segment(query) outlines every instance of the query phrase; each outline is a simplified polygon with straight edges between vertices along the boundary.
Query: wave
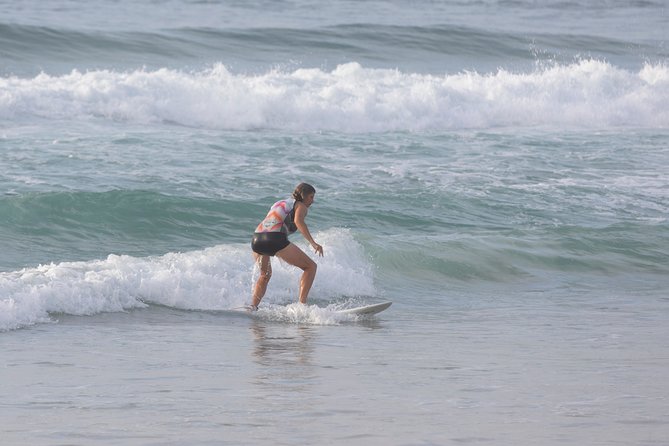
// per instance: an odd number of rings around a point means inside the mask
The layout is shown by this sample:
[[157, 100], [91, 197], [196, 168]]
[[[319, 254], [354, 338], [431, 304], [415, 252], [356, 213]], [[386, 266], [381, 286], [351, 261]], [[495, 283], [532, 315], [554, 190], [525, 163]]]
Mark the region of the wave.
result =
[[100, 119], [138, 123], [170, 123], [201, 128], [242, 130], [251, 129], [325, 130], [356, 132], [443, 130], [468, 128], [553, 126], [583, 128], [638, 127], [669, 128], [669, 66], [648, 64], [638, 71], [627, 71], [600, 60], [583, 60], [572, 64], [540, 67], [529, 73], [515, 73], [503, 70], [487, 74], [471, 72], [440, 76], [406, 73], [394, 70], [364, 68], [356, 63], [346, 63], [331, 71], [317, 69], [273, 70], [261, 75], [232, 74], [222, 63], [204, 71], [188, 72], [167, 69], [124, 72], [106, 71], [73, 72], [62, 76], [39, 75], [33, 78], [0, 78], [0, 118], [7, 120], [31, 118], [60, 119]]
[[238, 221], [255, 210], [253, 205], [240, 201], [175, 196], [146, 190], [110, 190], [99, 192], [78, 191], [31, 193], [16, 195], [7, 195], [0, 197], [0, 222], [3, 228], [21, 228], [23, 234], [40, 233], [55, 236], [49, 231], [61, 231], [76, 227], [77, 237], [103, 232], [108, 236], [117, 236], [121, 234], [132, 234], [140, 238], [147, 238], [157, 233], [162, 237], [184, 232], [186, 227], [200, 239], [219, 239], [223, 234], [210, 231], [212, 227], [223, 224], [230, 228], [239, 229], [245, 236], [253, 223], [247, 222], [246, 226]]
[[115, 63], [124, 60], [135, 63], [152, 65], [170, 60], [176, 60], [187, 63], [203, 59], [225, 58], [226, 62], [264, 60], [277, 64], [277, 55], [282, 60], [304, 61], [313, 59], [308, 54], [324, 55], [324, 59], [353, 59], [368, 63], [399, 63], [410, 61], [415, 64], [429, 59], [450, 67], [447, 59], [473, 56], [477, 60], [493, 59], [497, 64], [505, 60], [535, 60], [547, 57], [554, 58], [585, 53], [604, 58], [615, 58], [623, 54], [630, 55], [630, 48], [647, 57], [666, 57], [666, 53], [654, 44], [608, 36], [554, 32], [550, 33], [502, 30], [475, 26], [446, 24], [402, 25], [366, 23], [351, 23], [317, 27], [231, 28], [184, 27], [176, 29], [109, 31], [0, 23], [0, 43], [5, 61], [32, 62], [42, 66], [46, 63], [65, 60], [76, 63], [97, 62]]
[[124, 66], [140, 66], [153, 63], [165, 63], [170, 60], [190, 60], [206, 53], [207, 48], [179, 37], [153, 32], [130, 31], [108, 32], [85, 30], [75, 30], [44, 26], [5, 24], [0, 24], [0, 45], [4, 61], [3, 71], [14, 69], [20, 71], [22, 66], [51, 66], [65, 63], [69, 66], [109, 65], [119, 61], [125, 61]]
[[[218, 243], [222, 240], [247, 240], [254, 221], [254, 205], [239, 201], [176, 196], [151, 191], [135, 190], [112, 190], [99, 192], [76, 191], [32, 193], [0, 197], [0, 237], [4, 242], [3, 247], [6, 260], [1, 269], [35, 264], [46, 259], [70, 259], [93, 258], [117, 252], [134, 255], [158, 254], [174, 250], [192, 250]], [[40, 248], [26, 249], [26, 244]]]
[[666, 222], [652, 225], [646, 224], [622, 223], [600, 228], [588, 228], [580, 226], [564, 226], [552, 228], [517, 230], [508, 229], [469, 231], [465, 230], [447, 235], [434, 236], [410, 237], [395, 241], [391, 249], [370, 249], [380, 273], [379, 280], [392, 280], [393, 276], [401, 274], [402, 280], [426, 283], [445, 284], [470, 288], [478, 284], [488, 283], [493, 284], [553, 280], [577, 283], [600, 283], [601, 278], [633, 277], [633, 281], [651, 277], [655, 280], [664, 280], [668, 273], [669, 253], [662, 249], [669, 241]]
[[[153, 304], [186, 310], [228, 310], [248, 303], [254, 276], [253, 261], [247, 244], [232, 244], [212, 247], [202, 250], [142, 258], [123, 255], [112, 255], [100, 260], [50, 264], [0, 274], [0, 331], [6, 331], [41, 323], [53, 321], [51, 314], [90, 315], [103, 312], [120, 312]], [[310, 296], [314, 300], [326, 300], [346, 296], [375, 295], [373, 271], [361, 247], [352, 237], [349, 231], [342, 229], [332, 229], [317, 235], [328, 247], [328, 256], [318, 259], [319, 273]], [[291, 303], [295, 300], [298, 290], [298, 274], [293, 267], [274, 261], [272, 283], [263, 304]], [[315, 318], [324, 316], [315, 309], [310, 309], [300, 316]], [[274, 310], [267, 315], [278, 313]]]

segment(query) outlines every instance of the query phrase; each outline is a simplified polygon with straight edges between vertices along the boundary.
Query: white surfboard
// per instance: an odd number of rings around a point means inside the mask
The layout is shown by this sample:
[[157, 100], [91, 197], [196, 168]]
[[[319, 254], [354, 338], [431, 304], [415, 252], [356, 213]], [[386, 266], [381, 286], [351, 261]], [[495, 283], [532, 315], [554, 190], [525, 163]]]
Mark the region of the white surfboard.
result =
[[[334, 311], [339, 314], [356, 315], [371, 315], [379, 313], [383, 311], [392, 305], [391, 301], [382, 302], [358, 307], [339, 310]], [[256, 312], [249, 306], [244, 306], [242, 307], [237, 307], [230, 310], [245, 313], [252, 315]]]
[[339, 310], [335, 311], [340, 314], [363, 315], [371, 315], [376, 314], [386, 309], [392, 305], [392, 301], [383, 302], [354, 308]]

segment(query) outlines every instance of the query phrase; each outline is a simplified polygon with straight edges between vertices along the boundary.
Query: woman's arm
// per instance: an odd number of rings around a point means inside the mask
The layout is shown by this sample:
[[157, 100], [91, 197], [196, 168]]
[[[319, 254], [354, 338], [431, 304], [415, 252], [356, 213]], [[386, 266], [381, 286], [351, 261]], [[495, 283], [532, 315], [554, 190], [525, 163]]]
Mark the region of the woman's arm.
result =
[[323, 256], [323, 247], [316, 242], [311, 235], [305, 221], [308, 211], [308, 207], [299, 201], [295, 203], [296, 208], [295, 211], [295, 224], [300, 232], [309, 243], [318, 255]]

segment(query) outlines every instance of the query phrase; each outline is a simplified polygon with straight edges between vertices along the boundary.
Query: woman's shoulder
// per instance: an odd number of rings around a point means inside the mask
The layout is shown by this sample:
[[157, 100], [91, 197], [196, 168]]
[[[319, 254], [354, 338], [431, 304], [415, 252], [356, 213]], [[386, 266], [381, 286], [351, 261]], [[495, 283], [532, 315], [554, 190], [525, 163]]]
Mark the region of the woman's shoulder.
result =
[[297, 213], [298, 210], [300, 210], [300, 212], [307, 212], [308, 208], [302, 201], [295, 201], [294, 205], [294, 209]]

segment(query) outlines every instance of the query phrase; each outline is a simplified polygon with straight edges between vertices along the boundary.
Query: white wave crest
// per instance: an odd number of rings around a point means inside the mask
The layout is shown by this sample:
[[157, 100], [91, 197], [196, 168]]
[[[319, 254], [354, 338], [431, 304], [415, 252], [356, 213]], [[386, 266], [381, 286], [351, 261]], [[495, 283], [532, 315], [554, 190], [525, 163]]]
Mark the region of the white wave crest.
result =
[[602, 128], [624, 126], [669, 128], [669, 68], [663, 64], [647, 64], [638, 72], [628, 71], [599, 60], [583, 60], [569, 65], [556, 65], [537, 69], [528, 73], [514, 73], [503, 70], [488, 74], [468, 72], [440, 76], [402, 72], [395, 70], [362, 68], [358, 63], [344, 64], [329, 72], [318, 69], [300, 69], [289, 72], [275, 70], [259, 75], [232, 74], [221, 63], [200, 73], [169, 70], [121, 72], [107, 71], [72, 72], [62, 76], [40, 75], [34, 78], [0, 78], [0, 117], [6, 119], [33, 116], [51, 119], [77, 119], [93, 117], [139, 123], [169, 122], [189, 126], [217, 129], [235, 129], [268, 128], [298, 130], [328, 130], [354, 132], [433, 130], [514, 126], [566, 126]]
[[[188, 310], [224, 310], [250, 303], [254, 267], [249, 245], [222, 245], [198, 251], [182, 253], [170, 253], [157, 257], [138, 258], [124, 255], [110, 255], [106, 259], [82, 262], [62, 262], [0, 274], [0, 332], [49, 321], [51, 312], [78, 315], [88, 315], [104, 312], [117, 312], [144, 307], [150, 303]], [[346, 229], [332, 229], [316, 235], [318, 239], [325, 247], [327, 256], [317, 259], [319, 269], [310, 297], [324, 299], [340, 296], [374, 295], [372, 269], [361, 247]], [[291, 266], [275, 260], [273, 264], [274, 273], [264, 303], [287, 303], [297, 301], [300, 271]]]

